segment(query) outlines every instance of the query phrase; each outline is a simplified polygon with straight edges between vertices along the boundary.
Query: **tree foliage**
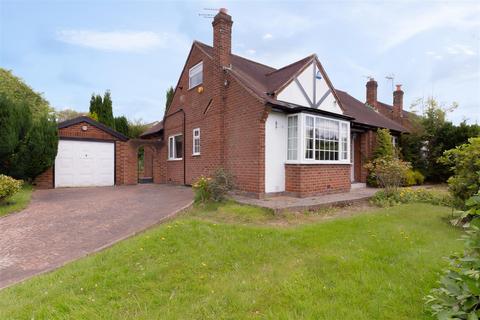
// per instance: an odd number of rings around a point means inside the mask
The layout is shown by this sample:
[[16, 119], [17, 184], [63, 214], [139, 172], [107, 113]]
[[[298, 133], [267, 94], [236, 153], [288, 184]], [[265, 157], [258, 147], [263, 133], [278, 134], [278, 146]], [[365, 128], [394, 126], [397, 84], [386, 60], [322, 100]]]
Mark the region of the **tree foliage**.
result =
[[173, 99], [174, 93], [174, 91], [173, 87], [171, 87], [167, 89], [166, 94], [166, 106], [165, 104], [166, 110], [167, 110]]
[[68, 108], [67, 109], [55, 111], [55, 115], [58, 122], [62, 122], [68, 120], [76, 118], [80, 116], [85, 116], [89, 113], [83, 112], [81, 112]]
[[453, 174], [448, 180], [449, 188], [453, 195], [462, 201], [462, 202], [477, 193], [480, 187], [480, 137], [478, 138], [470, 138], [467, 143], [445, 152], [443, 157], [439, 158], [439, 162], [452, 170]]
[[378, 129], [376, 135], [376, 147], [374, 151], [374, 158], [388, 157], [392, 157], [396, 154], [395, 153], [394, 147], [392, 141], [392, 137], [389, 130], [387, 129]]
[[453, 103], [449, 108], [441, 105], [433, 98], [429, 98], [424, 105], [419, 101], [413, 104], [413, 107], [418, 107], [421, 103], [424, 110], [423, 115], [418, 118], [418, 125], [415, 131], [410, 134], [401, 135], [400, 144], [403, 156], [405, 160], [411, 162], [414, 168], [419, 170], [425, 175], [427, 180], [437, 182], [442, 181], [446, 181], [450, 174], [449, 167], [443, 163], [436, 161], [442, 156], [445, 151], [467, 142], [468, 138], [480, 136], [480, 125], [468, 125], [464, 122], [457, 126], [451, 122], [446, 120], [446, 114], [456, 109], [458, 104]]
[[92, 115], [96, 115], [97, 119], [96, 120], [102, 123], [111, 128], [115, 128], [115, 121], [113, 115], [113, 110], [112, 103], [111, 94], [108, 89], [104, 94], [103, 98], [98, 94], [92, 94], [90, 101], [89, 114]]
[[19, 78], [13, 75], [11, 71], [1, 68], [0, 69], [0, 94], [7, 98], [10, 102], [17, 104], [24, 104], [29, 107], [33, 118], [40, 118], [53, 112], [53, 108], [51, 108], [47, 100], [40, 94], [36, 92]]
[[148, 128], [148, 124], [146, 124], [140, 119], [135, 119], [137, 120], [129, 121], [128, 125], [129, 129], [129, 135], [127, 135], [131, 138], [139, 138], [141, 134], [147, 130]]
[[129, 136], [129, 126], [127, 118], [124, 116], [119, 116], [121, 117], [116, 117], [114, 118], [115, 126], [115, 130], [125, 135], [125, 136]]
[[53, 164], [57, 151], [58, 138], [56, 121], [52, 109], [44, 99], [16, 77], [7, 72], [2, 75], [9, 75], [13, 78], [3, 82], [10, 84], [18, 84], [10, 88], [8, 94], [0, 93], [0, 173], [8, 175], [18, 179], [32, 180]]

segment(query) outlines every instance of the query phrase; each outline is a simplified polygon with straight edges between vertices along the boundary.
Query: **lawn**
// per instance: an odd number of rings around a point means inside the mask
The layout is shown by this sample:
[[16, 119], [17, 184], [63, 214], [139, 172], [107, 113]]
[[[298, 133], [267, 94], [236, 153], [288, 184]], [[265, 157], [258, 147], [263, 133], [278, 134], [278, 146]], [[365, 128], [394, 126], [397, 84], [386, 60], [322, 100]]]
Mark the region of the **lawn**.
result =
[[260, 209], [229, 203], [225, 205], [193, 209], [177, 218], [102, 252], [70, 264], [55, 272], [38, 277], [0, 292], [0, 319], [357, 319], [430, 319], [424, 310], [423, 296], [435, 285], [439, 272], [446, 262], [442, 257], [461, 249], [460, 232], [446, 222], [451, 209], [424, 204], [410, 204], [387, 209], [373, 209], [369, 212], [320, 222], [294, 223], [271, 225], [282, 218]]
[[32, 187], [29, 185], [24, 185], [20, 191], [8, 199], [6, 199], [4, 203], [0, 203], [0, 217], [23, 209], [29, 204], [31, 197], [32, 191]]

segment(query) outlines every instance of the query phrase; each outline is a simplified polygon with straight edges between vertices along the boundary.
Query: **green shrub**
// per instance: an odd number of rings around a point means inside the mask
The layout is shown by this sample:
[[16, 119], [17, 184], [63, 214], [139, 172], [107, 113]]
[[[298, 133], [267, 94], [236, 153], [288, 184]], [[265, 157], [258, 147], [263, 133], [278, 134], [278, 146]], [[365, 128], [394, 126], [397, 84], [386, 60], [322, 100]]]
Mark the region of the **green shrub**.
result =
[[405, 180], [406, 174], [410, 168], [410, 164], [399, 159], [394, 157], [381, 157], [383, 158], [378, 158], [372, 161], [365, 166], [369, 171], [372, 176], [375, 177], [379, 187], [384, 188], [387, 194], [393, 193], [402, 185]]
[[470, 138], [468, 143], [444, 152], [444, 154], [438, 161], [451, 167], [454, 175], [448, 179], [449, 188], [454, 196], [463, 202], [464, 201], [477, 193], [480, 187], [480, 137], [478, 138]]
[[0, 204], [20, 190], [23, 184], [21, 180], [17, 180], [5, 175], [0, 174]]
[[195, 201], [198, 202], [205, 203], [211, 201], [219, 202], [224, 200], [226, 195], [229, 191], [233, 189], [233, 178], [228, 172], [221, 168], [219, 168], [213, 173], [212, 177], [201, 177], [193, 184], [193, 188], [195, 192]]
[[403, 185], [406, 186], [411, 186], [416, 185], [415, 173], [414, 172], [412, 169], [408, 169], [406, 173], [404, 183]]
[[478, 191], [476, 195], [474, 195], [468, 199], [465, 203], [466, 211], [461, 211], [459, 217], [451, 221], [453, 225], [458, 226], [469, 226], [470, 222], [475, 219], [479, 219], [480, 217], [480, 190]]
[[405, 203], [418, 202], [427, 203], [435, 205], [450, 206], [454, 206], [454, 200], [449, 193], [434, 190], [430, 190], [422, 188], [415, 189], [409, 188], [402, 188], [394, 192], [389, 194], [382, 190], [376, 192], [374, 196], [371, 198], [371, 202], [376, 205], [382, 207], [388, 207], [397, 205]]
[[480, 231], [477, 227], [473, 226], [463, 237], [465, 241], [465, 249], [463, 253], [459, 255], [452, 255], [449, 259], [449, 267], [445, 272], [439, 281], [440, 287], [433, 289], [426, 298], [426, 303], [430, 308], [431, 313], [438, 319], [460, 319], [471, 320], [480, 318]]
[[403, 185], [406, 186], [420, 185], [423, 184], [424, 180], [425, 179], [423, 175], [420, 171], [416, 170], [409, 169], [406, 173], [405, 180]]
[[423, 184], [425, 180], [425, 176], [419, 171], [418, 170], [414, 170], [414, 174], [415, 180], [417, 185], [421, 185]]
[[376, 135], [376, 147], [374, 151], [374, 158], [393, 157], [395, 156], [395, 149], [392, 142], [392, 137], [389, 130], [387, 129], [378, 129]]

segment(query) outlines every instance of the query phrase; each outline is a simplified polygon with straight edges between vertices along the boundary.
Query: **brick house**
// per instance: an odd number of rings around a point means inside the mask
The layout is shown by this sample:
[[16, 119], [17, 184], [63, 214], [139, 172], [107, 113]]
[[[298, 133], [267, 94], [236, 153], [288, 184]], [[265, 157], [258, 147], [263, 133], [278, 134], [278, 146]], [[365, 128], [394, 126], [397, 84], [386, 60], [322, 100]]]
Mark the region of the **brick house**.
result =
[[143, 134], [142, 138], [155, 139], [164, 141], [158, 155], [162, 182], [191, 185], [200, 175], [207, 175], [220, 166], [233, 174], [238, 191], [260, 197], [266, 194], [287, 193], [302, 197], [320, 194], [349, 191], [353, 182], [365, 182], [367, 173], [363, 166], [372, 153], [375, 142], [375, 131], [379, 128], [388, 128], [395, 137], [408, 130], [406, 124], [410, 113], [403, 111], [403, 92], [399, 85], [395, 92], [392, 106], [377, 101], [377, 83], [372, 78], [366, 85], [366, 102], [361, 102], [343, 91], [336, 90], [316, 55], [312, 55], [279, 69], [249, 60], [231, 53], [232, 18], [222, 8], [213, 19], [213, 47], [194, 40], [175, 90], [173, 100], [166, 110], [162, 121]]
[[[409, 131], [411, 113], [403, 111], [403, 92], [399, 85], [393, 93], [393, 105], [388, 105], [377, 100], [377, 82], [371, 78], [366, 85], [366, 101], [362, 102], [334, 87], [316, 55], [311, 55], [277, 70], [231, 53], [232, 18], [222, 8], [213, 19], [213, 47], [194, 40], [174, 92], [174, 96], [162, 119], [142, 134], [141, 139], [129, 139], [86, 117], [81, 117], [59, 124], [60, 146], [55, 166], [37, 179], [37, 184], [46, 187], [62, 186], [55, 177], [65, 168], [64, 176], [74, 181], [66, 186], [83, 186], [82, 177], [70, 178], [72, 170], [78, 176], [80, 171], [72, 167], [72, 163], [89, 163], [90, 154], [99, 161], [103, 154], [109, 153], [112, 159], [102, 162], [111, 167], [107, 182], [84, 184], [89, 185], [137, 184], [141, 180], [137, 168], [137, 154], [140, 147], [144, 147], [144, 166], [142, 174], [155, 183], [166, 183], [190, 185], [201, 175], [208, 175], [221, 166], [233, 175], [237, 191], [256, 197], [286, 193], [300, 197], [349, 191], [353, 183], [365, 183], [367, 174], [364, 165], [371, 156], [375, 145], [375, 131], [379, 128], [388, 128], [396, 140], [401, 133]], [[90, 141], [87, 153], [73, 156], [81, 159], [72, 161], [72, 155], [62, 156], [61, 147], [73, 149], [68, 141]], [[85, 179], [94, 179], [95, 172], [85, 170]], [[106, 151], [106, 142], [110, 143], [110, 151]]]

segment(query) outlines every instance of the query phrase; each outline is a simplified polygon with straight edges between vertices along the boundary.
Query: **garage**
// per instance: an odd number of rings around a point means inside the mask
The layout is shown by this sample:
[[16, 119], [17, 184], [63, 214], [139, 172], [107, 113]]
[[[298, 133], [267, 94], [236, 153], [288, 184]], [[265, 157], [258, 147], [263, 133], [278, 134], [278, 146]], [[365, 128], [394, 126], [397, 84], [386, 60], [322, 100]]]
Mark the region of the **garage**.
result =
[[54, 179], [55, 183], [55, 187], [75, 187], [98, 186], [110, 186], [114, 185], [115, 179], [115, 146], [114, 142], [108, 141], [90, 141], [68, 140], [63, 139], [59, 140], [57, 156], [55, 162]]
[[136, 159], [136, 149], [131, 148], [129, 138], [121, 133], [87, 116], [81, 116], [58, 123], [58, 135], [59, 139], [57, 155], [53, 165], [35, 179], [34, 184], [39, 189], [71, 187], [111, 186], [121, 184], [131, 184], [136, 178], [136, 166], [132, 159]]

